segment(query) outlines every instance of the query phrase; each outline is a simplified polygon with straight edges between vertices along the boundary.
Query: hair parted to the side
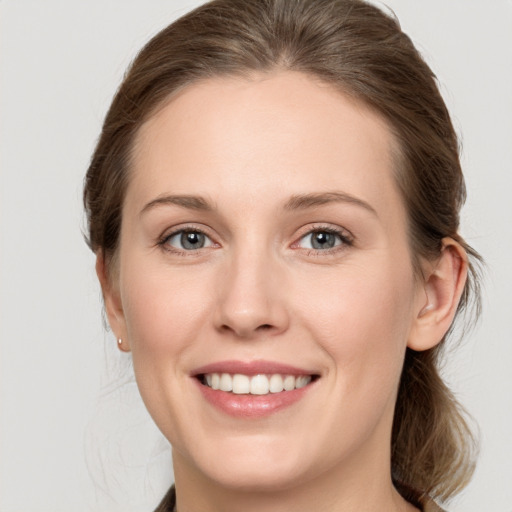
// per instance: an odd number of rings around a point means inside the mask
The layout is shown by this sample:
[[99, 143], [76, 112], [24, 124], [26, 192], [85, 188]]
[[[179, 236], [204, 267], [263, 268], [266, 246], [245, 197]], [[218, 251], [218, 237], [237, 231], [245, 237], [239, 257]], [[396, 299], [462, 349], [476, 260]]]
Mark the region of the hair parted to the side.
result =
[[[127, 73], [110, 107], [86, 176], [84, 197], [89, 229], [88, 243], [94, 252], [100, 251], [107, 265], [115, 258], [119, 237], [124, 196], [130, 177], [130, 163], [135, 137], [142, 124], [174, 93], [196, 81], [223, 75], [240, 75], [277, 70], [294, 70], [318, 78], [371, 107], [387, 121], [398, 143], [396, 177], [408, 214], [411, 250], [416, 269], [420, 258], [434, 259], [440, 254], [442, 238], [451, 236], [464, 247], [470, 257], [469, 276], [458, 310], [459, 315], [472, 304], [479, 313], [478, 254], [459, 236], [459, 213], [465, 199], [465, 186], [459, 160], [458, 141], [448, 112], [439, 92], [434, 75], [394, 18], [362, 0], [214, 0], [189, 13], [160, 32], [142, 49]], [[438, 346], [424, 352], [407, 351], [399, 389], [392, 436], [392, 473], [395, 486], [412, 503], [424, 494], [444, 501], [461, 490], [470, 479], [474, 465], [475, 444], [461, 408], [439, 375], [440, 352], [446, 340]]]

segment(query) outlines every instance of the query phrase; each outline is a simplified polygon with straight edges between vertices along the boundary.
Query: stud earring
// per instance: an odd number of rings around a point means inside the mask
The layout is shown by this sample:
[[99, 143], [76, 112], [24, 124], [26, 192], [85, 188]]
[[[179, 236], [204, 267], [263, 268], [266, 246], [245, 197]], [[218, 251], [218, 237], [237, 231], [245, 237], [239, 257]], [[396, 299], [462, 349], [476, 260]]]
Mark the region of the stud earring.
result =
[[120, 338], [118, 338], [117, 342], [119, 347], [121, 347], [122, 343], [122, 339]]

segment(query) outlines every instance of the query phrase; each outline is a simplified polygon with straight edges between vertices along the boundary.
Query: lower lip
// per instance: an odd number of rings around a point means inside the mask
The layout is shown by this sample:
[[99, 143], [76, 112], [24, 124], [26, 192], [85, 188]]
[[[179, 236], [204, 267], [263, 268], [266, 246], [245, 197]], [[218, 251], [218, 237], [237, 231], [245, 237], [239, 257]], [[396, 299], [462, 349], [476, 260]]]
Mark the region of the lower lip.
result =
[[313, 382], [304, 387], [298, 389], [276, 393], [271, 393], [264, 395], [236, 394], [219, 390], [215, 390], [203, 384], [197, 379], [195, 379], [204, 398], [211, 404], [225, 413], [231, 416], [241, 418], [257, 418], [269, 416], [290, 406], [299, 401], [310, 389], [315, 384]]

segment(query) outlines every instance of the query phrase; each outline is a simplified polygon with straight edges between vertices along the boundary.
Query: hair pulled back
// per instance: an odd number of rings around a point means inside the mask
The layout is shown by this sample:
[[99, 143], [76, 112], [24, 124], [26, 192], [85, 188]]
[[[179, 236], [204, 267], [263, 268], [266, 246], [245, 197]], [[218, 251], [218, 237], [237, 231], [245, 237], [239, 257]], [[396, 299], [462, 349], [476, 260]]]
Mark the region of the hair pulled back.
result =
[[[464, 247], [470, 257], [470, 272], [458, 311], [462, 312], [474, 300], [478, 314], [479, 285], [474, 265], [480, 257], [459, 235], [459, 213], [465, 199], [465, 186], [459, 160], [458, 141], [448, 112], [439, 92], [434, 75], [400, 27], [397, 20], [362, 0], [214, 0], [189, 13], [160, 32], [145, 46], [133, 62], [111, 104], [85, 180], [84, 200], [89, 226], [88, 243], [94, 252], [100, 252], [107, 265], [115, 258], [119, 240], [123, 202], [130, 177], [130, 165], [135, 136], [143, 123], [174, 93], [199, 80], [225, 75], [241, 75], [282, 69], [302, 72], [318, 78], [371, 107], [387, 121], [398, 144], [396, 159], [396, 177], [408, 215], [411, 251], [417, 270], [420, 257], [433, 259], [440, 255], [443, 237], [452, 237]], [[423, 352], [407, 351], [399, 389], [392, 435], [392, 474], [395, 485], [405, 498], [414, 501], [425, 495], [444, 500], [461, 490], [468, 482], [473, 470], [474, 442], [460, 407], [440, 377], [438, 369], [444, 340], [439, 346]]]

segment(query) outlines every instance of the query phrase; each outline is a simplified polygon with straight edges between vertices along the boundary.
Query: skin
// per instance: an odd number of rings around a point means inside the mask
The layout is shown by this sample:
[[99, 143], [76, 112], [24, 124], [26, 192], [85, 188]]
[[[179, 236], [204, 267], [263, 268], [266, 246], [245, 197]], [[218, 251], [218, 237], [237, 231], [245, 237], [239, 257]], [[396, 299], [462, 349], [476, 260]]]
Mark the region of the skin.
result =
[[[109, 277], [100, 252], [97, 265], [111, 327], [123, 339], [122, 350], [131, 350], [139, 390], [153, 419], [172, 444], [179, 511], [388, 511], [417, 510], [399, 496], [391, 484], [389, 443], [396, 394], [406, 346], [422, 351], [437, 344], [451, 324], [464, 282], [467, 268], [464, 251], [448, 238], [438, 262], [424, 262], [425, 281], [413, 273], [404, 206], [393, 177], [395, 143], [385, 122], [375, 113], [328, 86], [300, 73], [277, 72], [248, 78], [216, 78], [192, 85], [177, 95], [144, 124], [137, 137], [132, 174], [124, 205], [117, 269]], [[269, 360], [306, 368], [320, 377], [299, 402], [268, 417], [252, 419], [230, 417], [206, 402], [190, 372], [212, 362], [235, 359], [240, 361]], [[180, 236], [169, 236], [186, 228], [206, 233], [206, 246], [190, 251], [180, 246]], [[312, 232], [333, 231], [334, 247], [311, 249]], [[210, 209], [189, 201], [161, 200], [168, 196], [200, 196]], [[311, 195], [322, 195], [323, 201], [311, 201]]]

